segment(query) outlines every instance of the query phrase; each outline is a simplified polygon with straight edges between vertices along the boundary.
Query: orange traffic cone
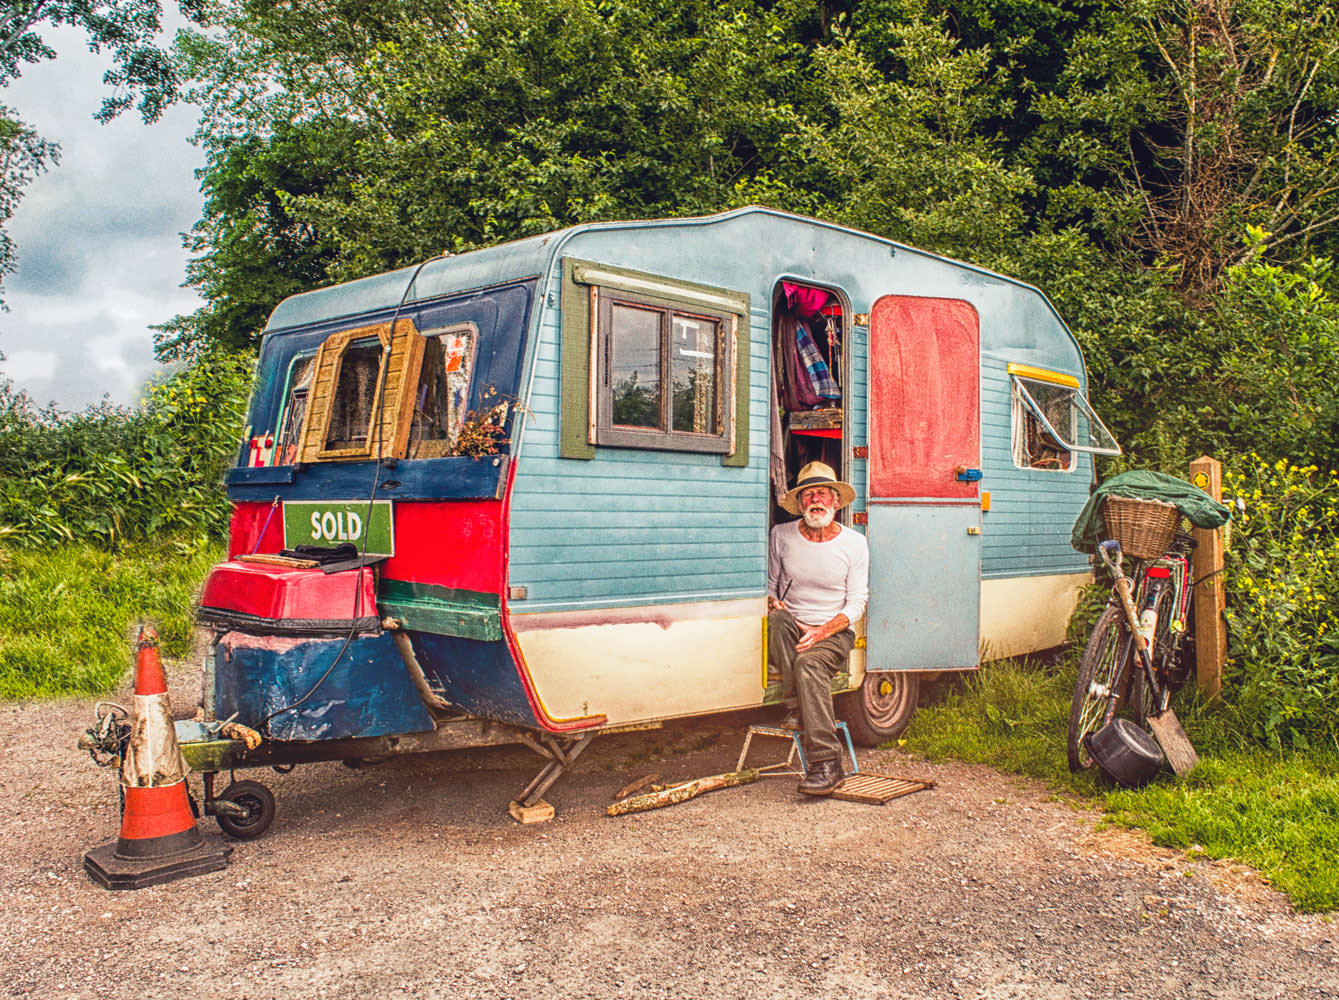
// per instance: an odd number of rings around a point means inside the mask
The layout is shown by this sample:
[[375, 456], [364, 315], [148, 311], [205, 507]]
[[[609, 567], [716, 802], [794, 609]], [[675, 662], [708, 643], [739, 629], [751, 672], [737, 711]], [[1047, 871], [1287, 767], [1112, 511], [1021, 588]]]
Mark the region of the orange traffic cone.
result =
[[186, 783], [187, 768], [177, 742], [155, 631], [145, 626], [139, 636], [130, 737], [122, 764], [121, 780], [125, 799], [119, 840], [93, 849], [84, 855], [84, 867], [91, 877], [108, 889], [135, 889], [224, 868], [231, 848], [207, 843], [198, 830], [191, 810]]

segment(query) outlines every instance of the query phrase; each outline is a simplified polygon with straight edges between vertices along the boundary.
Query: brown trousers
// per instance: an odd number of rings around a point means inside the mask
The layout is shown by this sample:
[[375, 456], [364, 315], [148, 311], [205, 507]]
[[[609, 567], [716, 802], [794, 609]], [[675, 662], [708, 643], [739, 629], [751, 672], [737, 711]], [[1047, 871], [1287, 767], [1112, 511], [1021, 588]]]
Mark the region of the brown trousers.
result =
[[782, 699], [788, 705], [798, 705], [803, 724], [806, 757], [810, 764], [842, 756], [842, 747], [836, 734], [836, 721], [831, 692], [831, 677], [846, 667], [854, 641], [854, 632], [849, 628], [825, 639], [803, 652], [797, 652], [795, 648], [803, 629], [787, 609], [770, 610], [768, 617], [768, 653], [769, 669], [780, 674]]

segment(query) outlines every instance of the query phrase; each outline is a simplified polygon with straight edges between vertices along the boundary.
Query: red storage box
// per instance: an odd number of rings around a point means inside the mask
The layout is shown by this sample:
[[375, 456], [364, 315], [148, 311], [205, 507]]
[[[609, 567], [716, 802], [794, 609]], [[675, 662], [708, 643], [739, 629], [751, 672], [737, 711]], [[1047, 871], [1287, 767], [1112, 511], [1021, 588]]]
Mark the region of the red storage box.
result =
[[261, 635], [325, 635], [348, 632], [352, 622], [359, 631], [375, 630], [380, 623], [375, 602], [375, 577], [371, 566], [325, 574], [320, 568], [298, 568], [233, 560], [216, 565], [206, 580], [196, 620], [203, 625]]

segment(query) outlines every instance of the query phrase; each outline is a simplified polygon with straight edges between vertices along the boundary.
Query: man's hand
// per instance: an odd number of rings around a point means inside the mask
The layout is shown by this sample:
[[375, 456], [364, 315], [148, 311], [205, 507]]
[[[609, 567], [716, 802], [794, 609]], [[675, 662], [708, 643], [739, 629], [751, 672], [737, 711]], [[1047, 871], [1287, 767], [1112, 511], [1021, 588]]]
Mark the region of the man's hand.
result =
[[797, 652], [802, 652], [810, 648], [827, 638], [849, 627], [850, 623], [845, 613], [840, 613], [827, 623], [817, 626], [805, 626], [800, 622], [801, 634], [795, 648]]
[[786, 604], [780, 599], [768, 595], [768, 610], [786, 610]]
[[796, 644], [796, 652], [802, 652], [812, 647], [830, 635], [826, 626], [801, 626], [802, 632]]

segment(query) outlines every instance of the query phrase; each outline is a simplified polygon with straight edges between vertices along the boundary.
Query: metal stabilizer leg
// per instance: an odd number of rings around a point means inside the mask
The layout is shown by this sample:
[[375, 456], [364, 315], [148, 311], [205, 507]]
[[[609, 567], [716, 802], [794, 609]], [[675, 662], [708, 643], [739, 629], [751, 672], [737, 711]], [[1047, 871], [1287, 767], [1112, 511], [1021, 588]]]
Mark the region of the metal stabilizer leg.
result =
[[552, 818], [554, 814], [553, 807], [542, 800], [542, 796], [573, 764], [577, 758], [597, 735], [591, 732], [575, 738], [560, 739], [549, 734], [542, 734], [539, 739], [524, 733], [517, 735], [522, 742], [548, 760], [535, 777], [509, 806], [512, 816], [522, 823], [540, 822]]

